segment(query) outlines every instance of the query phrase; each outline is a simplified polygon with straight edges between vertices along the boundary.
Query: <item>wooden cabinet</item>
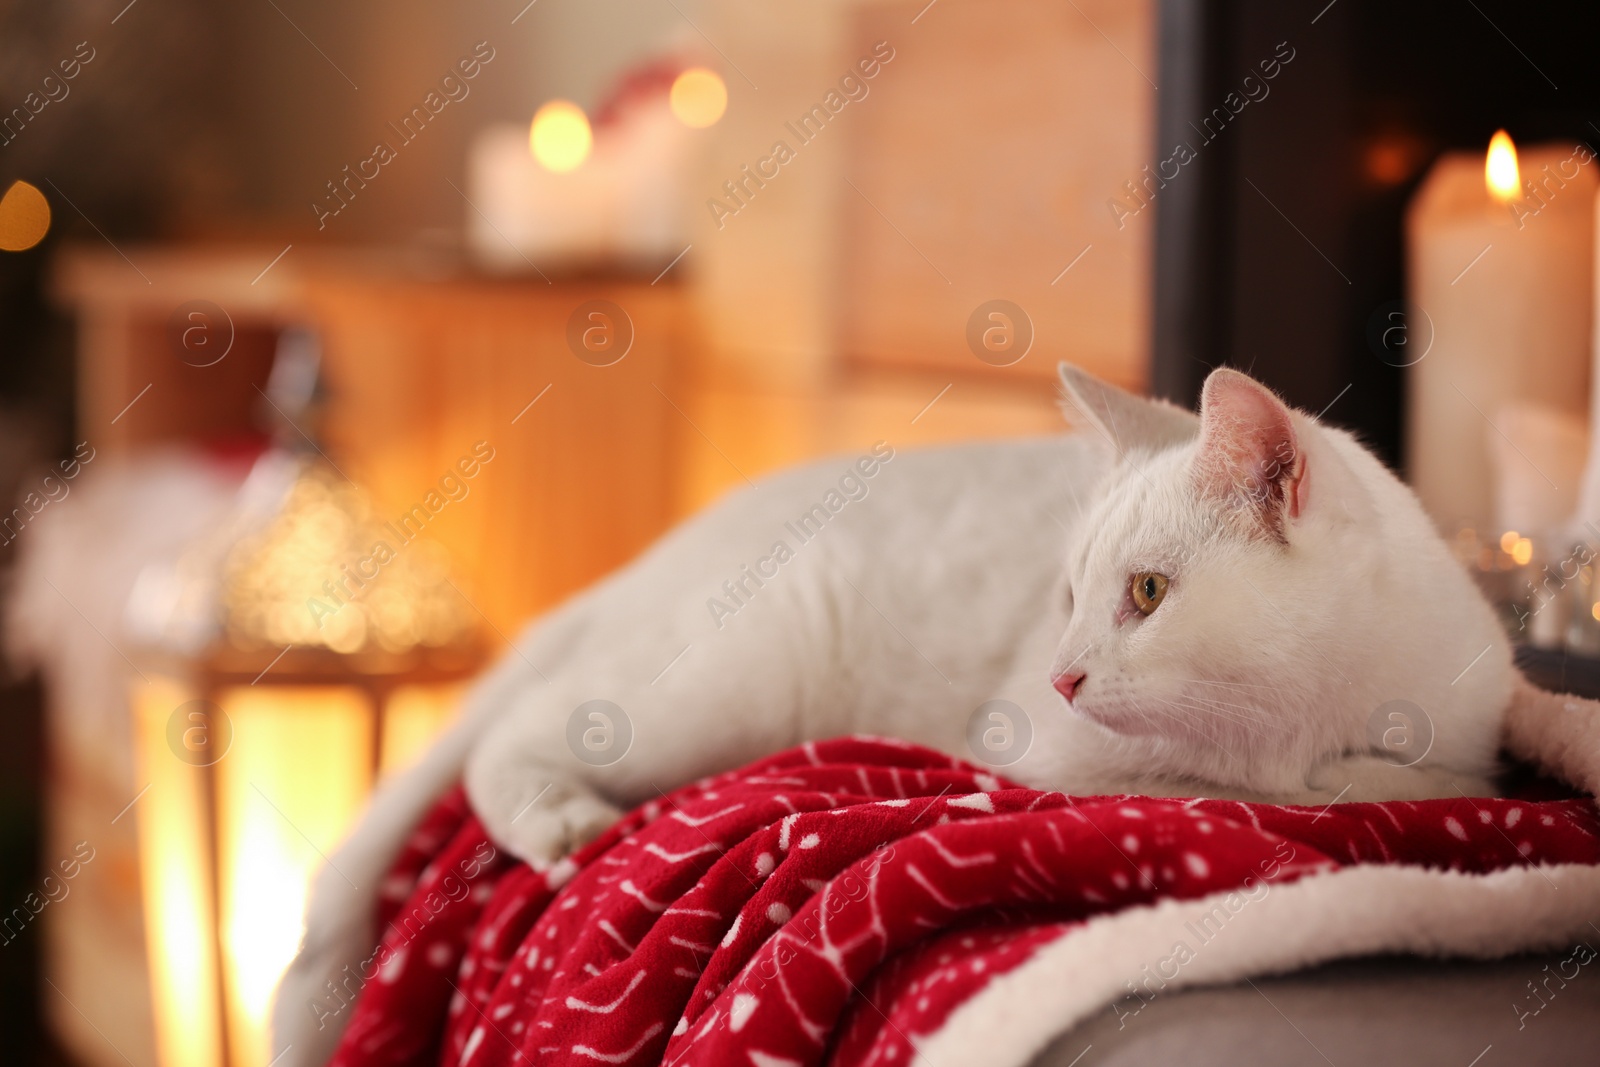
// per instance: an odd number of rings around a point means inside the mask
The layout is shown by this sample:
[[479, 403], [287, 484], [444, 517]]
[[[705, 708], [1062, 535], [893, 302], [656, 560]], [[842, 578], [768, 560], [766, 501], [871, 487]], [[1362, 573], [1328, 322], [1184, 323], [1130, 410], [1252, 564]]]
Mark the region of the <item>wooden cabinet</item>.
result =
[[[304, 253], [294, 248], [261, 276], [272, 250], [127, 249], [131, 263], [112, 251], [78, 250], [61, 261], [56, 290], [79, 316], [80, 434], [112, 457], [178, 441], [221, 448], [266, 426], [264, 389], [276, 345], [287, 329], [308, 328], [321, 343], [328, 401], [315, 429], [333, 463], [371, 494], [380, 514], [396, 517], [426, 497], [475, 448], [494, 457], [426, 531], [454, 556], [468, 596], [496, 630], [508, 637], [531, 617], [637, 554], [671, 522], [676, 506], [675, 465], [691, 402], [680, 394], [684, 324], [676, 285], [627, 279], [499, 280], [460, 274], [428, 275], [374, 253]], [[211, 354], [181, 351], [183, 329], [210, 329]], [[584, 332], [627, 351], [575, 354]], [[574, 313], [602, 301], [601, 319], [584, 319], [576, 341], [569, 338]], [[198, 300], [214, 305], [192, 323], [185, 317]], [[232, 346], [216, 363], [204, 364], [231, 335]]]

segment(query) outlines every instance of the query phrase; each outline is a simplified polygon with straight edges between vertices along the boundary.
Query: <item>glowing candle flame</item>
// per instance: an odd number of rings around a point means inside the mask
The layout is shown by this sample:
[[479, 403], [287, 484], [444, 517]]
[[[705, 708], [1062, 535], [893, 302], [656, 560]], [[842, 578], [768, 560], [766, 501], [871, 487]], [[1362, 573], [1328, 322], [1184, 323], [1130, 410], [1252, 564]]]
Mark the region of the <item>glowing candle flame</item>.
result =
[[1486, 185], [1492, 196], [1500, 203], [1507, 203], [1522, 196], [1521, 184], [1516, 149], [1509, 135], [1502, 128], [1493, 135], [1486, 155], [1485, 170]]
[[592, 132], [586, 115], [576, 104], [563, 100], [554, 100], [543, 105], [534, 116], [530, 132], [531, 149], [536, 159], [549, 170], [556, 173], [570, 172], [580, 166], [588, 156], [592, 145]]

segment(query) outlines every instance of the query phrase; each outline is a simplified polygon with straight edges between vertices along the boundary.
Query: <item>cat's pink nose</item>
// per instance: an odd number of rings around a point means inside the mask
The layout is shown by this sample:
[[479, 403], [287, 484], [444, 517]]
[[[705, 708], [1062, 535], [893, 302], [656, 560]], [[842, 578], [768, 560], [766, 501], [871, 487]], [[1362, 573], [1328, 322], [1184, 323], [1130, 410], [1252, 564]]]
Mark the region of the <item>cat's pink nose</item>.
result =
[[1083, 672], [1068, 671], [1056, 676], [1053, 680], [1054, 688], [1070, 701], [1074, 699], [1086, 676]]

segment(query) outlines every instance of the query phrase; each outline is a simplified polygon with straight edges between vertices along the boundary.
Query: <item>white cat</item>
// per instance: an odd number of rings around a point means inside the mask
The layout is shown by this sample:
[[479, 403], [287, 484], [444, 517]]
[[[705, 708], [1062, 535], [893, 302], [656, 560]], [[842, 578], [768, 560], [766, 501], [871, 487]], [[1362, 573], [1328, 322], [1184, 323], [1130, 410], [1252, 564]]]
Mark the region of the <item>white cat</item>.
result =
[[[1302, 803], [1490, 794], [1506, 709], [1520, 680], [1493, 610], [1449, 552], [1412, 493], [1350, 435], [1286, 407], [1267, 389], [1236, 370], [1215, 370], [1205, 383], [1200, 415], [1127, 394], [1063, 365], [1068, 411], [1081, 433], [902, 454], [886, 441], [861, 458], [828, 460], [766, 480], [695, 517], [623, 570], [534, 625], [476, 689], [463, 718], [415, 769], [381, 789], [364, 823], [316, 882], [305, 947], [279, 992], [277, 1043], [294, 1042], [294, 1062], [319, 1065], [343, 1020], [315, 1029], [322, 982], [371, 952], [371, 894], [407, 830], [441, 791], [463, 774], [472, 804], [497, 842], [532, 864], [547, 865], [600, 831], [624, 809], [692, 780], [804, 741], [854, 733], [894, 736], [973, 760], [968, 724], [985, 701], [1011, 701], [1013, 738], [1032, 735], [1025, 754], [1002, 772], [1027, 784], [1079, 794], [1114, 792], [1223, 795]], [[1413, 763], [1373, 749], [1390, 701], [1408, 701], [1427, 754]], [[593, 719], [593, 699], [616, 705]]]

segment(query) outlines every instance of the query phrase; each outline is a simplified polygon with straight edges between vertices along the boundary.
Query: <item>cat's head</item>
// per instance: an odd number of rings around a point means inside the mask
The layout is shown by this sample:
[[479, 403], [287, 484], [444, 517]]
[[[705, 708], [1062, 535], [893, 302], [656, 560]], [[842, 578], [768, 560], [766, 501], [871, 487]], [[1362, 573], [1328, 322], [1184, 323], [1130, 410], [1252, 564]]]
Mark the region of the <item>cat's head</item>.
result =
[[1137, 398], [1063, 364], [1068, 417], [1107, 448], [1111, 472], [1086, 510], [1068, 554], [1061, 596], [1070, 614], [1050, 674], [1072, 711], [1102, 727], [1158, 774], [1178, 774], [1261, 792], [1294, 792], [1318, 763], [1370, 749], [1389, 707], [1408, 710], [1435, 766], [1481, 775], [1492, 766], [1513, 674], [1508, 642], [1488, 603], [1437, 533], [1413, 493], [1351, 436], [1287, 406], [1267, 388], [1237, 370], [1217, 369], [1205, 380], [1199, 416], [1166, 403]]

